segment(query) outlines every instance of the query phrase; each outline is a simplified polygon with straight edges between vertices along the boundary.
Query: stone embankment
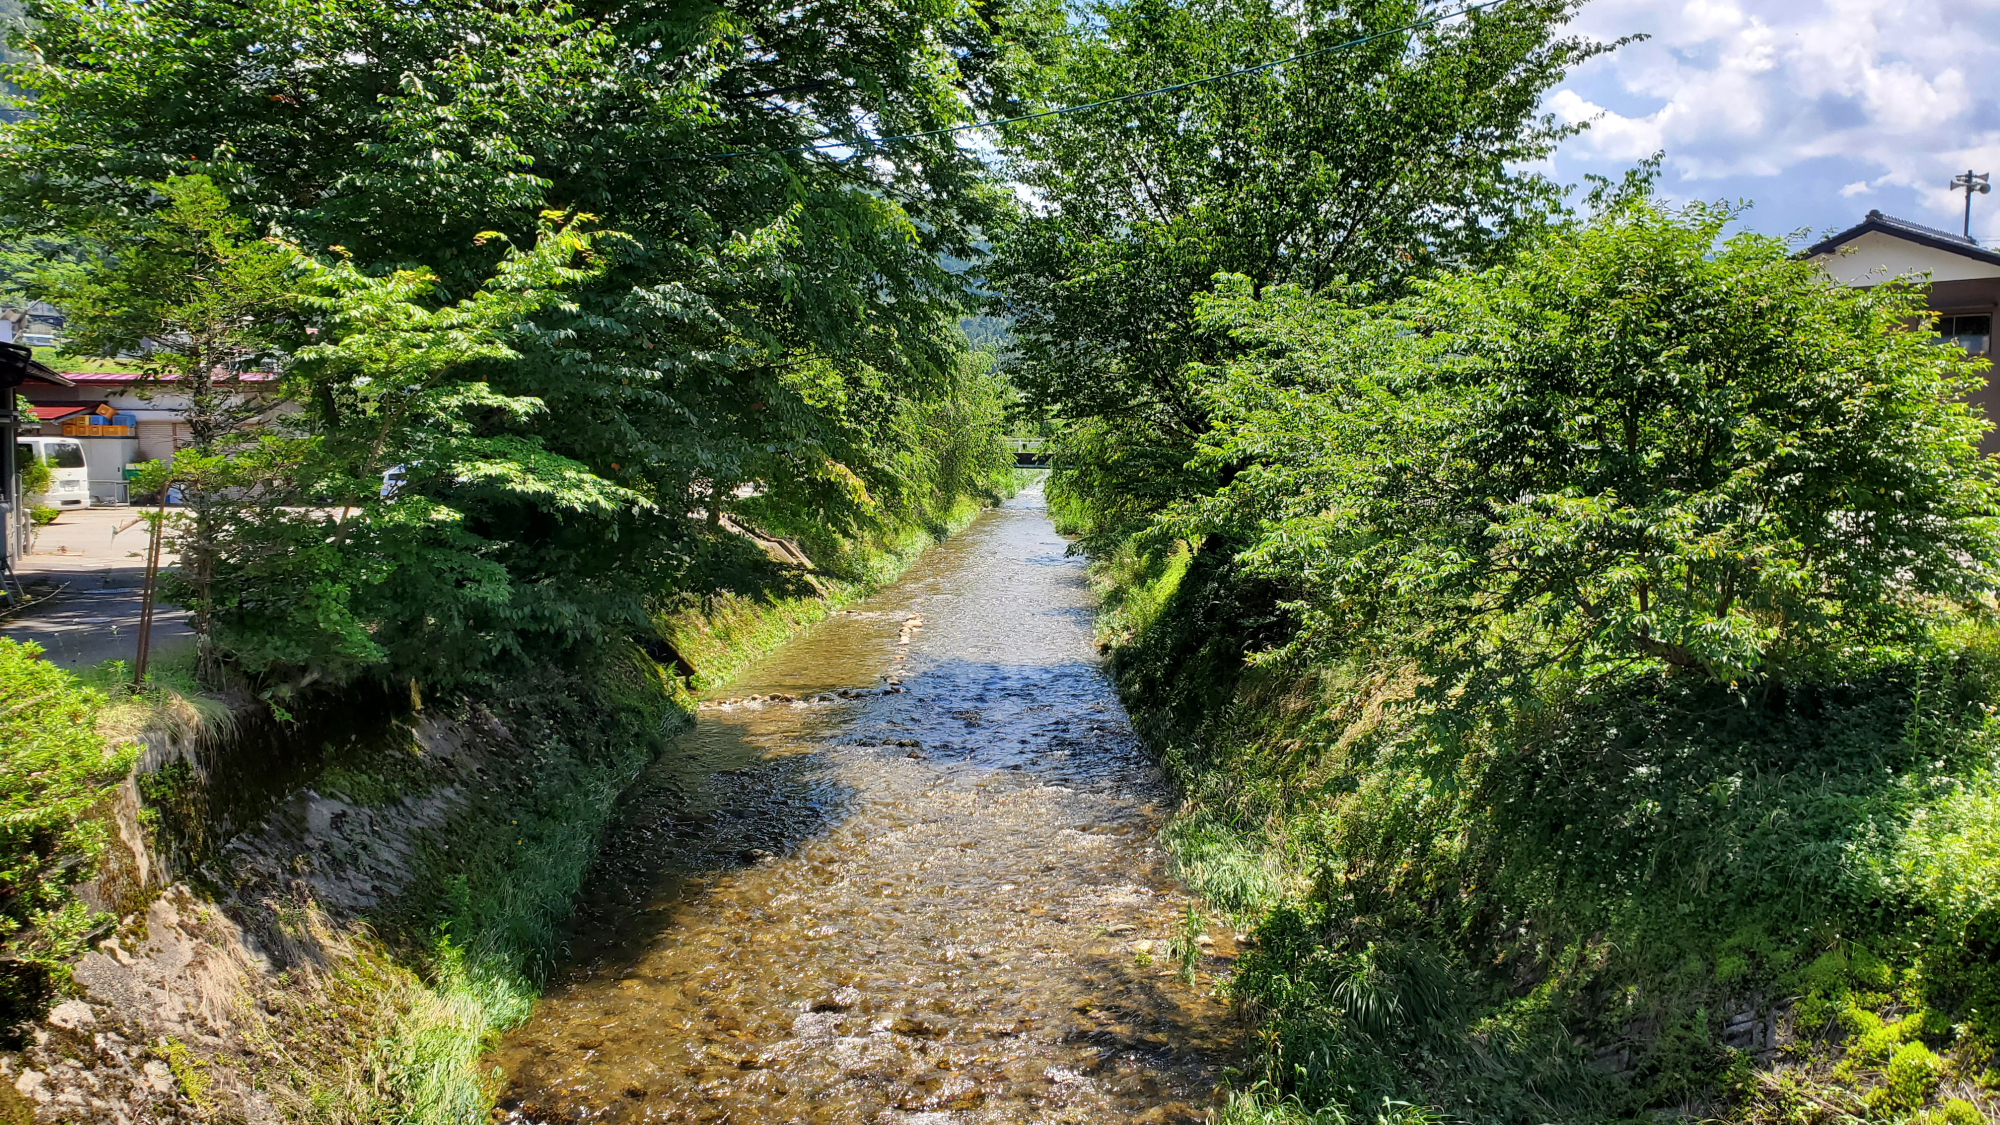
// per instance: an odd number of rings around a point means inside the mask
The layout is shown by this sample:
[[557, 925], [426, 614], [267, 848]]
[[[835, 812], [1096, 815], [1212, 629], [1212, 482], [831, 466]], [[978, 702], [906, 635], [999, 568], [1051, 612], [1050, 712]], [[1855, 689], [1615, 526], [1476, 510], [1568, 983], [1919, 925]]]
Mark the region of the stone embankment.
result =
[[[137, 780], [157, 792], [161, 809], [199, 823], [199, 832], [182, 832], [177, 856], [159, 855], [142, 823], [136, 784], [127, 784], [104, 879], [83, 889], [95, 907], [121, 914], [115, 928], [75, 965], [73, 995], [56, 1005], [19, 1051], [0, 1054], [0, 1125], [58, 1122], [128, 1125], [190, 1121], [280, 1122], [367, 1075], [368, 1036], [392, 1034], [397, 1017], [421, 998], [422, 983], [383, 946], [372, 925], [449, 866], [468, 862], [462, 825], [503, 811], [523, 758], [546, 757], [485, 709], [474, 707], [455, 715], [296, 732], [305, 767], [288, 776], [244, 776], [232, 771], [269, 750], [255, 737], [227, 752], [148, 754], [153, 771]], [[200, 796], [209, 790], [236, 793], [238, 804], [220, 808]], [[611, 782], [620, 787], [644, 761], [632, 761]], [[315, 741], [344, 743], [336, 754], [320, 754]]]

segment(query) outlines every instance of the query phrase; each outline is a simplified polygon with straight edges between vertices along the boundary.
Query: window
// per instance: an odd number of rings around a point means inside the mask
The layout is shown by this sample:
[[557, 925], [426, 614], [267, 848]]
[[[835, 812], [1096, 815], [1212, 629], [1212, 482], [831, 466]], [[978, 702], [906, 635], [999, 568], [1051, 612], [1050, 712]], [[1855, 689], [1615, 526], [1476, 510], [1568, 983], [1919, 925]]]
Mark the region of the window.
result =
[[81, 446], [75, 442], [50, 442], [43, 445], [43, 454], [52, 468], [63, 469], [81, 469], [87, 467]]
[[1991, 334], [1991, 316], [1987, 314], [1945, 314], [1936, 317], [1938, 343], [1956, 343], [1969, 354], [1976, 356], [1985, 356], [1989, 354]]

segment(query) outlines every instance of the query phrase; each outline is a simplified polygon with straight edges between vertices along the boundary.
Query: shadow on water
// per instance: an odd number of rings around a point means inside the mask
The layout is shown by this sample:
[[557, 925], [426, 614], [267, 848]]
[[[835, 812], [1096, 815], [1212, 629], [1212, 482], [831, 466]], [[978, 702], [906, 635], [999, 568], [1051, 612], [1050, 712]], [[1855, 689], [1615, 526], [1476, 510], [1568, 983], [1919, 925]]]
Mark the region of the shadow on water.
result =
[[837, 829], [857, 808], [860, 790], [840, 774], [870, 759], [925, 761], [931, 771], [1002, 771], [1021, 775], [1021, 782], [1103, 794], [1123, 792], [1140, 752], [1121, 716], [1086, 707], [1071, 711], [1048, 694], [1049, 678], [1097, 678], [1097, 665], [1082, 663], [1034, 669], [950, 662], [928, 669], [920, 693], [892, 691], [864, 703], [773, 705], [759, 710], [803, 713], [759, 716], [754, 732], [741, 722], [706, 722], [626, 792], [580, 899], [568, 949], [571, 962], [621, 970], [634, 938], [648, 938], [641, 920], [707, 877], [786, 858]]
[[807, 752], [770, 757], [737, 729], [715, 724], [690, 737], [627, 792], [580, 898], [566, 953], [572, 963], [624, 968], [644, 953], [643, 942], [652, 936], [653, 918], [712, 876], [749, 867], [766, 858], [796, 853], [809, 840], [831, 830], [852, 798], [853, 789], [836, 778], [824, 754]]
[[822, 624], [748, 672], [626, 797], [573, 927], [569, 971], [493, 1057], [509, 1083], [503, 1104], [517, 1121], [948, 1122], [1199, 1121], [1239, 1034], [1209, 987], [1234, 953], [1229, 934], [1214, 934], [1201, 985], [1185, 986], [1167, 962], [1188, 907], [1154, 840], [1172, 796], [1132, 732], [1091, 646], [1089, 594], [1082, 570], [1029, 497], [927, 555], [896, 587]]

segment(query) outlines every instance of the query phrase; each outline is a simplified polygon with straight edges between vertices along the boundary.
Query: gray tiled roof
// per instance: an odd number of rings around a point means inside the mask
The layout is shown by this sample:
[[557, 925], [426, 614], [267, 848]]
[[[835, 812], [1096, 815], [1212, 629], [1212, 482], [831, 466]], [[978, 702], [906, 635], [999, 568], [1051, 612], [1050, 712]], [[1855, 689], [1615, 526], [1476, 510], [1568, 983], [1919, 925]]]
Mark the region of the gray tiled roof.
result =
[[2000, 265], [2000, 253], [1980, 246], [1965, 236], [1886, 215], [1878, 210], [1871, 210], [1861, 224], [1819, 242], [1801, 252], [1800, 257], [1808, 258], [1830, 252], [1864, 234], [1874, 231], [1991, 264]]

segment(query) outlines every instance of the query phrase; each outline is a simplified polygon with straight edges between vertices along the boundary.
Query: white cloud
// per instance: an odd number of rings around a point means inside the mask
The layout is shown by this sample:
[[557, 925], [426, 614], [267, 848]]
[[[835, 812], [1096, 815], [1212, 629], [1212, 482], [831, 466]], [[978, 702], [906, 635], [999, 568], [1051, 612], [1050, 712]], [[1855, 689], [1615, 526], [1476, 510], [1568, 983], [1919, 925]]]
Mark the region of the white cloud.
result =
[[[1847, 225], [1861, 217], [1851, 197], [1874, 193], [1883, 210], [1956, 230], [1964, 199], [1946, 187], [1953, 173], [2000, 168], [2000, 50], [2000, 0], [1592, 0], [1577, 17], [1576, 31], [1603, 40], [1641, 31], [1651, 38], [1581, 67], [1547, 99], [1546, 108], [1564, 121], [1594, 121], [1587, 133], [1566, 144], [1553, 162], [1559, 176], [1614, 170], [1658, 150], [1666, 153], [1662, 188], [1684, 198], [1758, 198], [1752, 225], [1774, 230]], [[1974, 202], [1975, 233], [2000, 242], [2000, 206]]]

